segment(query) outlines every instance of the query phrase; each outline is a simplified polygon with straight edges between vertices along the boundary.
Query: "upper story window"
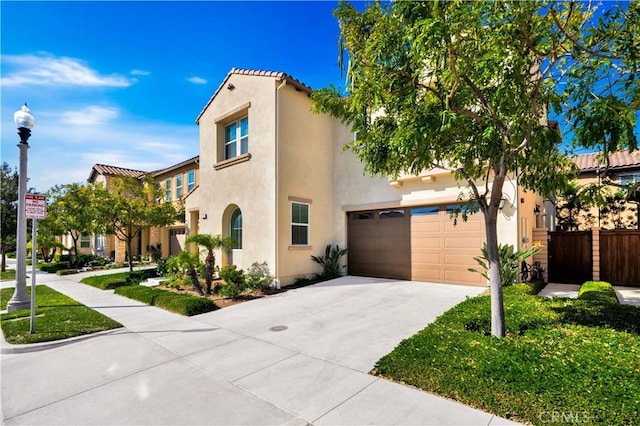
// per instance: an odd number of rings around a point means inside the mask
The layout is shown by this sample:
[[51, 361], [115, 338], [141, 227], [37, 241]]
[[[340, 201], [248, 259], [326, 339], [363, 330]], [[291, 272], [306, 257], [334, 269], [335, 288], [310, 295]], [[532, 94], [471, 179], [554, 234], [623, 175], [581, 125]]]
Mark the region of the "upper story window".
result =
[[182, 174], [180, 174], [175, 176], [176, 186], [176, 198], [179, 199], [182, 197], [183, 193], [183, 178]]
[[190, 170], [187, 174], [187, 192], [190, 192], [194, 188], [196, 184], [195, 181], [195, 177], [196, 173], [195, 170]]
[[88, 235], [82, 234], [80, 238], [80, 247], [83, 248], [90, 248], [91, 244], [91, 235]]
[[248, 153], [249, 133], [248, 115], [242, 118], [226, 125], [224, 129], [224, 160], [229, 159]]
[[165, 201], [171, 201], [172, 197], [172, 190], [171, 179], [166, 179], [165, 182]]
[[619, 178], [619, 183], [623, 185], [632, 185], [632, 184], [640, 182], [640, 173], [629, 173], [625, 174], [620, 174], [618, 178]]
[[310, 222], [309, 218], [310, 208], [309, 204], [305, 203], [291, 202], [291, 245], [309, 245], [309, 234]]

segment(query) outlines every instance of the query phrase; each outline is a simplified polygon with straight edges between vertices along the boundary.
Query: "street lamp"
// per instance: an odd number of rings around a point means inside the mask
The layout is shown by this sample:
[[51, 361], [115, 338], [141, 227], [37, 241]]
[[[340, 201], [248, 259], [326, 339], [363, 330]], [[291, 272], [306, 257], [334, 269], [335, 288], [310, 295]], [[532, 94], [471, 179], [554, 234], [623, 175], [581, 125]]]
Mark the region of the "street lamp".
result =
[[14, 114], [14, 121], [20, 137], [19, 150], [19, 171], [18, 194], [18, 203], [16, 259], [17, 259], [16, 270], [16, 285], [14, 293], [7, 306], [7, 311], [11, 312], [23, 309], [28, 309], [31, 303], [26, 291], [26, 226], [25, 197], [27, 189], [27, 151], [29, 147], [28, 140], [31, 134], [31, 130], [34, 126], [35, 120], [26, 103]]

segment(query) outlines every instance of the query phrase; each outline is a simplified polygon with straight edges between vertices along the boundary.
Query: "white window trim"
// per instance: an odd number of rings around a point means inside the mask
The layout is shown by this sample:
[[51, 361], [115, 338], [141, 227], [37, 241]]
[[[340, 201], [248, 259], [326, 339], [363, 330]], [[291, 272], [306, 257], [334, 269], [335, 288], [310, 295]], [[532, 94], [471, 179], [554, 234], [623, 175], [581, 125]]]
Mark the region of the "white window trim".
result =
[[[191, 170], [187, 172], [187, 193], [194, 189], [196, 185], [196, 172], [195, 170]], [[193, 180], [191, 183], [189, 177], [192, 176], [193, 176]]]
[[172, 199], [172, 188], [171, 179], [165, 179], [164, 185], [165, 195], [165, 201], [171, 201]]
[[[242, 150], [242, 145], [241, 124], [242, 120], [247, 119], [248, 122], [248, 115], [246, 115], [224, 125], [224, 134], [223, 157], [226, 160], [236, 158], [242, 155], [247, 154], [249, 149], [247, 143], [247, 152], [243, 153]], [[228, 141], [226, 139], [226, 128], [231, 126], [235, 126], [236, 132], [236, 138]], [[227, 146], [233, 144], [231, 143], [235, 143], [235, 151], [234, 155], [227, 156]], [[249, 134], [245, 135], [248, 139]]]
[[183, 191], [183, 174], [179, 174], [174, 177], [175, 183], [175, 188], [176, 198], [180, 199], [184, 194]]
[[[311, 209], [311, 204], [306, 202], [295, 201], [291, 201], [290, 206], [290, 218], [291, 226], [290, 231], [291, 235], [290, 238], [290, 242], [292, 247], [306, 247], [311, 245], [310, 236]], [[307, 207], [307, 215], [308, 223], [298, 223], [293, 221], [293, 204], [306, 205]], [[306, 226], [307, 232], [307, 243], [305, 244], [294, 243], [293, 238], [293, 226]]]

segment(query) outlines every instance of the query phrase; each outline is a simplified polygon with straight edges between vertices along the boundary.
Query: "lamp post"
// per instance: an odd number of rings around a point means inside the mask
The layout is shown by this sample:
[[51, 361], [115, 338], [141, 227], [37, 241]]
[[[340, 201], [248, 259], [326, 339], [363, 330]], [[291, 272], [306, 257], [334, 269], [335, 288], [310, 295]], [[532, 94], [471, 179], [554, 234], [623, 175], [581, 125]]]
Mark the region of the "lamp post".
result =
[[27, 151], [29, 147], [28, 142], [35, 120], [29, 109], [25, 103], [18, 111], [14, 113], [14, 121], [20, 137], [19, 150], [19, 168], [17, 233], [16, 257], [17, 261], [16, 268], [16, 285], [14, 293], [7, 306], [7, 311], [11, 312], [23, 309], [28, 309], [31, 303], [26, 291], [26, 226], [25, 197], [27, 189]]

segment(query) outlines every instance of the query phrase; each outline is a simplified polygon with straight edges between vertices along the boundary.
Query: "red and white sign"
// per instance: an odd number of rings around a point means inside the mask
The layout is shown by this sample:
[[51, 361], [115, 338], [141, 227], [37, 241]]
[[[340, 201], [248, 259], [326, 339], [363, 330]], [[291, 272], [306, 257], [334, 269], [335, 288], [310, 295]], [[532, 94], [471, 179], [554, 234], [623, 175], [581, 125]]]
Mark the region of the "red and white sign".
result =
[[45, 219], [47, 214], [46, 207], [47, 207], [46, 200], [46, 196], [39, 194], [25, 194], [25, 211], [27, 219], [34, 219], [38, 220]]

